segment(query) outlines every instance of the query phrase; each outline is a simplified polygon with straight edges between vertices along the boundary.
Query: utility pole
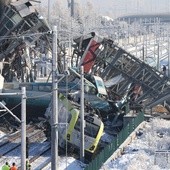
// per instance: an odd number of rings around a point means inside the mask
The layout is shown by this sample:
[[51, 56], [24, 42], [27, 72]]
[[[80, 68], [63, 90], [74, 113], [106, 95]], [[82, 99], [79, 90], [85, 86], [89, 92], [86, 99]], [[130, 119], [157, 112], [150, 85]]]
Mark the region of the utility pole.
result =
[[21, 168], [22, 170], [26, 170], [26, 88], [24, 87], [22, 87], [22, 97], [21, 112], [21, 134], [22, 132], [21, 137]]
[[168, 76], [170, 79], [170, 36], [168, 32]]
[[50, 26], [50, 11], [51, 7], [50, 9], [51, 4], [50, 1], [52, 0], [48, 0], [48, 23]]
[[74, 7], [75, 3], [74, 5], [74, 0], [71, 0], [71, 17], [75, 18], [74, 17], [74, 11], [75, 11]]
[[159, 48], [160, 50], [159, 44], [159, 40], [157, 43], [157, 70], [160, 70], [160, 51]]
[[84, 118], [84, 68], [85, 67], [81, 66], [81, 110], [80, 114], [81, 112], [80, 118], [81, 116], [81, 124], [80, 122], [81, 127], [80, 125], [81, 131], [81, 141], [80, 154], [80, 158], [83, 163], [84, 161], [84, 155], [85, 157], [84, 152], [84, 129], [85, 125]]
[[52, 52], [53, 50], [52, 57], [52, 85], [53, 89], [52, 102], [53, 105], [52, 106], [51, 125], [51, 170], [57, 170], [59, 168], [58, 161], [58, 87], [57, 70], [57, 26], [54, 26], [53, 29], [53, 45]]
[[145, 62], [145, 48], [143, 43], [142, 52], [142, 61]]

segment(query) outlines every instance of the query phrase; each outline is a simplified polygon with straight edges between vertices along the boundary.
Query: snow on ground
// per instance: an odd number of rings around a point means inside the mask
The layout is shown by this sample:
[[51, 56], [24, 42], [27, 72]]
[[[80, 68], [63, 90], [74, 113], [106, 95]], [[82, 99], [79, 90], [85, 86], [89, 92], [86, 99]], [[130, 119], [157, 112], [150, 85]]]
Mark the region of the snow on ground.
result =
[[[166, 157], [161, 156], [163, 155], [158, 155], [158, 157], [156, 157], [158, 166], [154, 164], [155, 154], [156, 151], [170, 150], [170, 122], [166, 120], [156, 118], [146, 123], [146, 125], [144, 129], [140, 129], [136, 139], [129, 145], [125, 148], [124, 152], [121, 157], [117, 158], [116, 160], [112, 160], [111, 158], [102, 166], [100, 170], [137, 170], [135, 169], [142, 170], [166, 170], [170, 169], [170, 152], [169, 155], [169, 166], [165, 168], [163, 167], [167, 166], [166, 161]], [[59, 157], [58, 162], [59, 160], [59, 170], [82, 170], [84, 166], [81, 162], [71, 157]], [[32, 163], [32, 169], [36, 170], [40, 170], [40, 164], [45, 162], [43, 157], [37, 161]], [[19, 154], [17, 157], [13, 157], [13, 160], [16, 160], [16, 162], [20, 161], [21, 157], [20, 159]], [[51, 167], [50, 163], [42, 170], [47, 170], [51, 169]], [[0, 139], [4, 134], [0, 132]], [[47, 161], [50, 161], [50, 157], [48, 157]]]
[[[84, 166], [83, 163], [77, 160], [72, 157], [58, 157], [58, 161], [57, 159], [59, 166], [58, 170], [82, 170]], [[42, 156], [37, 163], [37, 160], [34, 164], [34, 162], [30, 165], [35, 168], [32, 169], [37, 170], [50, 170], [51, 168], [51, 164], [49, 163], [46, 167], [42, 168], [41, 164], [45, 162], [43, 162], [44, 160], [44, 159]], [[49, 159], [48, 163], [50, 161]]]
[[135, 169], [142, 170], [159, 170], [166, 169], [166, 170], [170, 169], [170, 152], [169, 153], [169, 166], [165, 168], [164, 169], [165, 165], [167, 165], [165, 157], [162, 157], [162, 153], [156, 157], [157, 163], [158, 165], [154, 165], [155, 153], [157, 151], [169, 150], [170, 151], [170, 122], [166, 120], [160, 119], [154, 119], [150, 121], [152, 122], [147, 123], [145, 128], [140, 130], [136, 139], [128, 146], [125, 148], [124, 152], [120, 158], [106, 162], [101, 169], [102, 170], [137, 170]]

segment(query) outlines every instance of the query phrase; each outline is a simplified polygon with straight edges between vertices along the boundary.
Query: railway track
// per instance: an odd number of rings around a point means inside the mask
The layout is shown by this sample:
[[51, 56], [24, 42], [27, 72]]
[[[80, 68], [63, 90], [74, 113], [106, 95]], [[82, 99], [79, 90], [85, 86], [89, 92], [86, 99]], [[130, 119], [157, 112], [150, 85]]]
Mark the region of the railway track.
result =
[[[14, 162], [15, 162], [20, 169], [21, 161], [21, 130], [19, 130], [10, 134], [5, 135], [0, 138], [0, 168], [7, 160], [11, 165], [13, 161]], [[44, 129], [39, 128], [38, 129], [36, 125], [29, 125], [26, 127], [26, 131], [27, 137], [29, 137], [30, 144], [29, 145], [29, 157], [30, 163], [32, 163], [37, 160], [43, 155], [49, 155], [50, 157], [50, 142], [47, 141], [47, 138], [44, 132]]]
[[[32, 169], [37, 170], [45, 170], [50, 168], [47, 168], [51, 166], [51, 143], [47, 138], [45, 132], [47, 130], [43, 123], [43, 122], [39, 121], [39, 123], [30, 124], [26, 126], [26, 135], [29, 139], [29, 159]], [[14, 162], [15, 162], [18, 167], [19, 170], [21, 170], [21, 131], [20, 127], [16, 129], [18, 130], [14, 132], [13, 132], [6, 130], [1, 124], [0, 126], [0, 130], [5, 132], [6, 135], [0, 136], [0, 167], [5, 164], [6, 161], [8, 161], [10, 165]], [[68, 156], [74, 157], [78, 159], [78, 155], [74, 154], [74, 150], [73, 150], [68, 147], [67, 153], [67, 157]], [[59, 148], [59, 157], [61, 157], [61, 159], [66, 155], [66, 151], [63, 149]]]

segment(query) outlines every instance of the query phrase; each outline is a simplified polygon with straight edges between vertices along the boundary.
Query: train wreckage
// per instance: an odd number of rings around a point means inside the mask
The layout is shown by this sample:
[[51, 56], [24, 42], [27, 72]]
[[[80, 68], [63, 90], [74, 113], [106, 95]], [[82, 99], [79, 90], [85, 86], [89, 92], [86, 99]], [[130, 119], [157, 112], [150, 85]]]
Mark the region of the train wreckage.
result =
[[[102, 38], [92, 31], [91, 33], [75, 38], [72, 46], [73, 52], [70, 57], [70, 66], [67, 68], [71, 74], [63, 78], [58, 87], [68, 87], [59, 91], [60, 93], [59, 97], [61, 104], [59, 109], [65, 108], [64, 113], [69, 112], [68, 121], [69, 125], [68, 132], [65, 136], [60, 135], [71, 144], [80, 145], [73, 140], [76, 134], [79, 135], [80, 129], [79, 115], [80, 113], [80, 67], [84, 65], [85, 83], [85, 97], [86, 123], [86, 137], [87, 135], [86, 150], [89, 152], [94, 153], [104, 130], [105, 122], [110, 121], [112, 129], [119, 121], [123, 121], [123, 117], [127, 112], [127, 107], [131, 110], [143, 110], [162, 103], [170, 98], [170, 85], [169, 78], [157, 70], [129, 53], [117, 45], [113, 40], [106, 38]], [[38, 76], [39, 67], [42, 62], [47, 63], [50, 67], [52, 64], [52, 58], [48, 56], [48, 52], [52, 52], [52, 32], [48, 24], [33, 7], [31, 1], [25, 0], [6, 3], [1, 1], [1, 5], [2, 11], [0, 19], [1, 26], [0, 31], [0, 53], [1, 73], [4, 78], [5, 84], [15, 81], [18, 81], [18, 89], [24, 85], [28, 87], [27, 91], [31, 91], [35, 84], [38, 90], [48, 93], [52, 92], [51, 83], [47, 82], [39, 84], [36, 80]], [[66, 50], [58, 39], [58, 73], [63, 74], [66, 70]], [[45, 113], [48, 118], [51, 112], [49, 107]], [[0, 100], [5, 100], [4, 96], [0, 96]], [[66, 108], [66, 103], [70, 103], [70, 107]], [[119, 128], [122, 128], [123, 124], [118, 124]], [[96, 133], [89, 133], [92, 129]], [[50, 104], [50, 98], [47, 102]], [[62, 140], [60, 145], [63, 145]], [[66, 130], [62, 130], [62, 133]]]

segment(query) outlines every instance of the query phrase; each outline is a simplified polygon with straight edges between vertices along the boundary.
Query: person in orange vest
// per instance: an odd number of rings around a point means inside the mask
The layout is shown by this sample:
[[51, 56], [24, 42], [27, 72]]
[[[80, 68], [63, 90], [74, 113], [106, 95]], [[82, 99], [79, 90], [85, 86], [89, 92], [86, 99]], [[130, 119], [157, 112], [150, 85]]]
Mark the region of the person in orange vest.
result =
[[10, 170], [10, 166], [8, 162], [6, 162], [5, 165], [3, 165], [1, 170]]
[[18, 170], [18, 169], [15, 163], [13, 163], [10, 169], [11, 170]]

